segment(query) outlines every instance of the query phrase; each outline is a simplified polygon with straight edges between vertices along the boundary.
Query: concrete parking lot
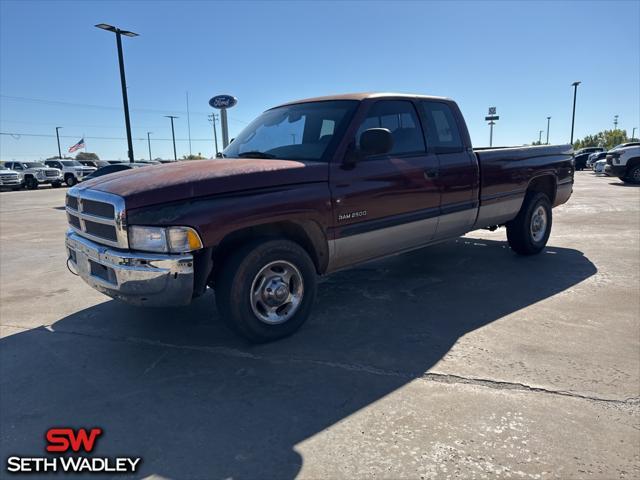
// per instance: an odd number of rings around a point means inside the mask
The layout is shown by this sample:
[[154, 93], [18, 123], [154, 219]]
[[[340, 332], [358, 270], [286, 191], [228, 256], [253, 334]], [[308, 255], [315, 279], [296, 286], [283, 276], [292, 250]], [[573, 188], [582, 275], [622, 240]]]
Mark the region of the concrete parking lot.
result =
[[154, 310], [123, 306], [94, 291], [66, 270], [63, 241], [65, 229], [64, 189], [0, 193], [0, 319], [0, 450], [4, 467], [8, 454], [43, 456], [45, 431], [52, 426], [101, 427], [105, 431], [97, 450], [100, 455], [142, 456], [140, 477], [189, 478], [640, 478], [640, 188], [578, 171], [573, 199], [554, 211], [553, 231], [546, 252], [531, 258], [517, 257], [506, 246], [504, 230], [477, 232], [431, 248], [363, 265], [322, 279], [314, 315], [298, 335], [269, 345], [249, 346], [223, 328], [211, 292], [187, 308]]

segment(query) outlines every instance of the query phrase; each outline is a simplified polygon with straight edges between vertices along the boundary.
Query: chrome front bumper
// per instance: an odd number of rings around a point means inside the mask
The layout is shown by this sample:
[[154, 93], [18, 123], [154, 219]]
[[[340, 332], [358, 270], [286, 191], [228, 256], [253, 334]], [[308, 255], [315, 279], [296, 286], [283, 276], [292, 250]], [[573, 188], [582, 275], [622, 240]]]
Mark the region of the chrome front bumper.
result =
[[118, 250], [91, 241], [70, 230], [66, 233], [66, 243], [68, 260], [83, 280], [95, 289], [111, 297], [131, 304], [147, 306], [174, 306], [189, 304], [192, 298], [194, 281], [194, 267], [193, 256], [189, 254], [171, 255]]

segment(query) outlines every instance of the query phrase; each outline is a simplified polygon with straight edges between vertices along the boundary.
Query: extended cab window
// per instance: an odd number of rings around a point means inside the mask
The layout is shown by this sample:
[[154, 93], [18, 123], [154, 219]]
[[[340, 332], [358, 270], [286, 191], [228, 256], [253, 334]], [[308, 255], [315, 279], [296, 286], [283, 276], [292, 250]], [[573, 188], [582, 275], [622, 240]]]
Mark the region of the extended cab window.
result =
[[388, 153], [397, 155], [402, 154], [417, 153], [421, 153], [425, 151], [424, 137], [421, 128], [415, 109], [412, 103], [408, 101], [385, 100], [377, 102], [372, 106], [365, 119], [360, 126], [356, 134], [356, 143], [359, 148], [360, 138], [361, 134], [366, 130], [372, 128], [385, 128], [390, 130], [394, 140], [392, 150]]
[[450, 153], [459, 152], [464, 149], [460, 134], [455, 118], [449, 106], [445, 103], [433, 101], [421, 101], [426, 120], [425, 129], [428, 143], [435, 153]]

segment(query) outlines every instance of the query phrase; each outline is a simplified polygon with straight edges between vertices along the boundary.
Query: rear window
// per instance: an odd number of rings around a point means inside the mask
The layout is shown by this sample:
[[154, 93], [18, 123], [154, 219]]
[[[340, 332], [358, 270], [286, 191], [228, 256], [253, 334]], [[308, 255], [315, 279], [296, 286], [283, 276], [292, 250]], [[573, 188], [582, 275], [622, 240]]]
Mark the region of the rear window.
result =
[[426, 119], [425, 131], [428, 145], [433, 149], [435, 153], [451, 153], [463, 151], [464, 147], [455, 118], [451, 110], [447, 104], [441, 102], [429, 101], [421, 101]]

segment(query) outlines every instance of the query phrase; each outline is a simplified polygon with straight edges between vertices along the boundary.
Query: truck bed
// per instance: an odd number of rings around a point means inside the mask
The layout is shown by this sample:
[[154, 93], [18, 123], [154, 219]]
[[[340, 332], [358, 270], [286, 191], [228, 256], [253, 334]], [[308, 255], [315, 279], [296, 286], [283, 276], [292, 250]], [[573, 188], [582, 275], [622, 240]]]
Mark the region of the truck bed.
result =
[[573, 151], [571, 145], [534, 146], [479, 148], [473, 149], [478, 161], [480, 173], [479, 199], [480, 205], [476, 226], [480, 228], [500, 224], [512, 219], [520, 209], [527, 187], [533, 179], [540, 178], [553, 183], [554, 196], [551, 200], [554, 206], [566, 202], [572, 192], [574, 166], [573, 159]]

